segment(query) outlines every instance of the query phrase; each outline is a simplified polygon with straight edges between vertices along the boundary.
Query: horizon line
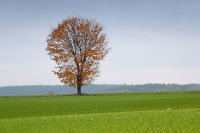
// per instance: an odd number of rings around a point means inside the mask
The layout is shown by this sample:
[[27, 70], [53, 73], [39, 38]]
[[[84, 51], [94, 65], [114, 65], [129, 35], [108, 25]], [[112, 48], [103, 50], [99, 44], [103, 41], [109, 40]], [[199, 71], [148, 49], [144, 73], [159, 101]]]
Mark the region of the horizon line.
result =
[[[110, 84], [112, 83], [106, 84], [107, 83], [103, 84], [93, 83], [92, 84], [84, 85], [83, 87], [90, 85], [125, 85], [129, 86], [144, 85], [200, 85], [200, 83], [148, 83], [134, 84], [125, 84], [127, 83], [123, 84]], [[65, 86], [65, 85], [70, 87], [69, 85], [63, 84], [33, 84], [31, 85], [11, 85], [1, 86], [0, 84], [0, 88], [7, 87], [18, 87], [33, 86]]]

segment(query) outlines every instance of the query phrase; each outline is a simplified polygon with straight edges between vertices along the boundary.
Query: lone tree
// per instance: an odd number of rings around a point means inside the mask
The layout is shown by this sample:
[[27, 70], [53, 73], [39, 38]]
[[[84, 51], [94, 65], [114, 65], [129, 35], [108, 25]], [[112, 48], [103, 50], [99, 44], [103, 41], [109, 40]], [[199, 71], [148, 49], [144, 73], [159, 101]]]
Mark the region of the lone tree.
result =
[[81, 96], [81, 87], [90, 83], [99, 75], [99, 61], [103, 60], [103, 59], [109, 51], [109, 49], [107, 46], [107, 39], [105, 34], [103, 31], [103, 26], [96, 22], [95, 21], [78, 17], [71, 17], [73, 18], [68, 18], [62, 21], [50, 34], [47, 39], [47, 47], [46, 49], [52, 60], [56, 62], [57, 66], [54, 71], [54, 72], [62, 82], [70, 86], [77, 88], [77, 94]]

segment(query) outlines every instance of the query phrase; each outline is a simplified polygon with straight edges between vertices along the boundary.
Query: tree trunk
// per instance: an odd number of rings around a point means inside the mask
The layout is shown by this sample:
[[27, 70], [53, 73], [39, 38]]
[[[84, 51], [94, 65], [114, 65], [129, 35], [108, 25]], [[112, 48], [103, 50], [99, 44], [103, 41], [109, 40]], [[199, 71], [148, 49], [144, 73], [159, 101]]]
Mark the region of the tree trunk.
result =
[[77, 95], [81, 95], [81, 85], [78, 85], [77, 88]]

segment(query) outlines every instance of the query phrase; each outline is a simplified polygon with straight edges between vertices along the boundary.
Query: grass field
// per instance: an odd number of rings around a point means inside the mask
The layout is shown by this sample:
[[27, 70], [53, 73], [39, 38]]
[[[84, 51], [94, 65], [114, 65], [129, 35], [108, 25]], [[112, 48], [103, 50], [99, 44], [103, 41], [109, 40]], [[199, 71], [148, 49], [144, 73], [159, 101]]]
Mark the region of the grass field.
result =
[[148, 132], [157, 133], [164, 132], [169, 133], [180, 132], [187, 133], [189, 132], [200, 133], [200, 91], [194, 91], [192, 92], [180, 92], [158, 93], [139, 93], [117, 94], [111, 94], [92, 96], [54, 96], [12, 97], [0, 97], [0, 133], [25, 132], [36, 132], [34, 133], [43, 132], [81, 132], [134, 132]]

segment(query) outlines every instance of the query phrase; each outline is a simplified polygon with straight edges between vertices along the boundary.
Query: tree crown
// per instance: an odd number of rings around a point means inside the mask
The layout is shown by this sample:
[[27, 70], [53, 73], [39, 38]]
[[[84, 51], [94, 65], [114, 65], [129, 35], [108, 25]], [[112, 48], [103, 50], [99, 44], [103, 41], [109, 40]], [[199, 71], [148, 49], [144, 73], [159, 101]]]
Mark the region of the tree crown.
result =
[[103, 31], [103, 26], [93, 20], [86, 19], [78, 17], [71, 17], [73, 18], [68, 18], [59, 23], [57, 27], [52, 30], [47, 39], [47, 47], [46, 49], [52, 60], [53, 60], [58, 64], [54, 72], [61, 80], [64, 83], [74, 87], [81, 86], [88, 84], [93, 81], [95, 77], [99, 76], [99, 61], [103, 60], [109, 51], [111, 49], [107, 47], [108, 42], [105, 34]]

